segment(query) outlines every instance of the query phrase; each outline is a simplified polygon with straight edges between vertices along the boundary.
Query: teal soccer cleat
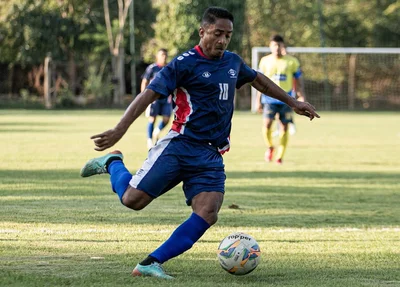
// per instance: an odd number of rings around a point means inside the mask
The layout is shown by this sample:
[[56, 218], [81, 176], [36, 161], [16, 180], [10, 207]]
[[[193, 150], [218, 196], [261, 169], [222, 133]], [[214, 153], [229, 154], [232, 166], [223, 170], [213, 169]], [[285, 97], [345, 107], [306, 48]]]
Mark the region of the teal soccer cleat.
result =
[[89, 160], [81, 170], [79, 174], [83, 177], [88, 177], [93, 175], [107, 173], [107, 166], [114, 160], [123, 160], [123, 156], [121, 152], [117, 150], [111, 152], [106, 155], [96, 158]]
[[175, 278], [171, 276], [166, 274], [162, 267], [160, 263], [154, 262], [152, 264], [148, 265], [143, 265], [137, 264], [137, 265], [132, 272], [132, 276], [136, 277], [137, 276], [148, 276], [160, 278], [165, 279], [173, 279]]

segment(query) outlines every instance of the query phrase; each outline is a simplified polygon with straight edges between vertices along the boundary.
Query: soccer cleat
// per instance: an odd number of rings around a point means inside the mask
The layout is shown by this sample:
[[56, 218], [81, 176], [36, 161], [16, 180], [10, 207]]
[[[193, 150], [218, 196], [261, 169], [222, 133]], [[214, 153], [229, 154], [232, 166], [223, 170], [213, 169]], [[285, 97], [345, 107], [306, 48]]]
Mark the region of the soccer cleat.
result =
[[131, 275], [135, 277], [140, 276], [148, 276], [160, 278], [165, 279], [173, 279], [175, 278], [171, 276], [166, 274], [161, 264], [157, 262], [153, 262], [152, 264], [148, 265], [143, 265], [137, 264], [137, 265], [132, 272]]
[[88, 177], [93, 175], [107, 173], [107, 166], [114, 160], [123, 160], [123, 156], [121, 152], [117, 150], [114, 151], [109, 153], [103, 156], [89, 160], [81, 170], [79, 174], [83, 177]]
[[282, 164], [282, 162], [283, 164], [282, 159], [277, 159], [276, 163], [278, 164]]
[[265, 153], [265, 161], [270, 162], [272, 161], [274, 149], [273, 147], [269, 147], [267, 151]]

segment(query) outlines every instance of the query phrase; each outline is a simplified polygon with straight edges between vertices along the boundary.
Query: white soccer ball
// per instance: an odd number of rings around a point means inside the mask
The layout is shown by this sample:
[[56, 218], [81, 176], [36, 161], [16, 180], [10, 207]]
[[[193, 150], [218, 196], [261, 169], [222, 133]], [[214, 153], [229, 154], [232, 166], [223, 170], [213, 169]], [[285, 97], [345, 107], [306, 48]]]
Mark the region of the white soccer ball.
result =
[[255, 269], [258, 265], [260, 261], [260, 257], [261, 253], [259, 246], [256, 240], [251, 236], [247, 234], [241, 232], [237, 232], [230, 235], [223, 239], [218, 248], [218, 253], [217, 253], [219, 262], [222, 268], [231, 274], [238, 275], [244, 275], [249, 273]]

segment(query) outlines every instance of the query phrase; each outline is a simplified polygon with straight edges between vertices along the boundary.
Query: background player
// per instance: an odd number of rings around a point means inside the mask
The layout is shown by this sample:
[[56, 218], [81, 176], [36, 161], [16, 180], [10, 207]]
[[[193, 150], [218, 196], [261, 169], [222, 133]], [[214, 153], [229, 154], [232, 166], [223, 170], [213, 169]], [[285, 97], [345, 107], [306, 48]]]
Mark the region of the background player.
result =
[[[268, 77], [291, 96], [295, 97], [293, 90], [293, 81], [295, 81], [297, 95], [299, 100], [305, 102], [305, 96], [303, 88], [302, 74], [299, 62], [296, 58], [289, 55], [283, 55], [281, 51], [287, 52], [281, 48], [284, 47], [284, 39], [279, 35], [273, 35], [270, 40], [270, 44], [271, 54], [263, 57], [260, 61], [258, 70]], [[268, 148], [265, 154], [265, 160], [270, 162], [273, 158], [274, 152], [274, 147], [272, 137], [273, 130], [272, 125], [277, 114], [279, 115], [280, 129], [280, 142], [276, 162], [281, 164], [287, 147], [289, 134], [288, 131], [288, 126], [292, 121], [293, 112], [291, 108], [283, 102], [257, 91], [257, 102], [259, 112], [263, 111], [264, 123], [264, 132], [265, 138]]]
[[[168, 125], [172, 112], [172, 108], [171, 97], [167, 97], [169, 98], [155, 100], [152, 104], [149, 105], [146, 111], [146, 116], [148, 116], [147, 137], [147, 146], [149, 149], [153, 147], [154, 141], [157, 141], [160, 131]], [[167, 64], [168, 53], [166, 49], [160, 49], [156, 55], [156, 62], [152, 64], [147, 67], [145, 72], [142, 77], [141, 88], [142, 93], [150, 83], [155, 77], [158, 72]], [[162, 116], [162, 120], [159, 124], [157, 128], [153, 129], [158, 115]]]
[[309, 103], [300, 102], [291, 97], [268, 78], [247, 66], [239, 56], [226, 50], [232, 36], [234, 19], [232, 14], [224, 8], [210, 7], [204, 13], [199, 31], [200, 41], [199, 45], [177, 57], [158, 73], [156, 77], [144, 91], [137, 96], [127, 109], [119, 122], [115, 127], [100, 134], [92, 136], [97, 151], [102, 151], [116, 144], [127, 131], [131, 124], [137, 119], [150, 103], [159, 98], [167, 98], [172, 92], [175, 116], [171, 130], [149, 152], [147, 159], [134, 176], [129, 172], [122, 161], [123, 157], [119, 151], [115, 151], [87, 162], [81, 171], [81, 176], [85, 177], [109, 172], [113, 191], [118, 194], [122, 204], [134, 210], [141, 210], [157, 198], [181, 182], [186, 199], [186, 203], [192, 207], [192, 213], [187, 220], [180, 225], [165, 242], [134, 268], [132, 276], [150, 276], [171, 279], [164, 271], [161, 264], [189, 250], [213, 224], [217, 222], [218, 214], [223, 202], [226, 178], [223, 159], [220, 153], [229, 149], [229, 138], [234, 107], [235, 89], [247, 83], [251, 83], [253, 87], [290, 105], [299, 114], [307, 116], [311, 120], [318, 115]]

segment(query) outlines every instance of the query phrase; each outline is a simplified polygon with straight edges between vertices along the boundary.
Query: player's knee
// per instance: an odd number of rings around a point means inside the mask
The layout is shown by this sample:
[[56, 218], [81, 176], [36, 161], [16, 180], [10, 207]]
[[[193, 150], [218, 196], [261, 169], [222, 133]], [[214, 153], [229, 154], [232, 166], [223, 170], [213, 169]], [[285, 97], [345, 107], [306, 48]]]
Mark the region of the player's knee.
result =
[[218, 214], [217, 212], [213, 212], [215, 213], [211, 214], [210, 220], [208, 222], [210, 225], [211, 226], [215, 224], [218, 220]]
[[146, 205], [142, 204], [143, 203], [127, 200], [123, 200], [122, 204], [129, 208], [136, 211], [142, 210]]
[[217, 212], [214, 210], [210, 210], [204, 209], [206, 210], [202, 210], [202, 211], [199, 215], [211, 226], [215, 224], [218, 220], [218, 212]]
[[147, 196], [147, 197], [142, 196], [143, 192], [138, 193], [126, 191], [122, 198], [122, 204], [127, 207], [136, 211], [140, 210], [144, 208], [150, 203], [152, 199], [151, 198]]

